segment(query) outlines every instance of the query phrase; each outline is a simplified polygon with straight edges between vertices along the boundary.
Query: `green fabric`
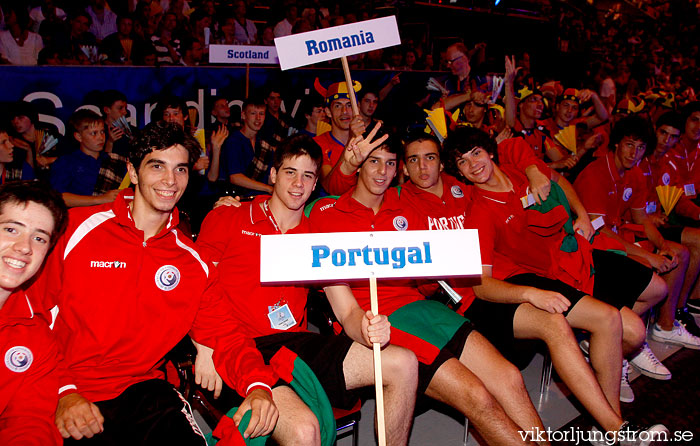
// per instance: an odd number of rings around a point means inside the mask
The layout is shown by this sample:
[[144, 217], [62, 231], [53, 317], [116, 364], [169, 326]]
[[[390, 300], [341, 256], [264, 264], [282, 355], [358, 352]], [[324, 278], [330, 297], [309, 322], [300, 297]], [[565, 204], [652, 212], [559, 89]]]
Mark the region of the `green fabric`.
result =
[[569, 217], [564, 226], [565, 236], [559, 249], [569, 253], [578, 251], [578, 243], [575, 237], [575, 233], [573, 227], [573, 221], [572, 214], [569, 203], [563, 190], [556, 182], [551, 181], [550, 193], [547, 199], [540, 204], [534, 204], [529, 208], [544, 214], [550, 211], [561, 204], [564, 207]]
[[[297, 356], [293, 365], [291, 387], [301, 399], [312, 411], [319, 422], [322, 446], [331, 446], [335, 444], [336, 438], [336, 422], [333, 413], [333, 409], [323, 388], [312, 370], [302, 359]], [[247, 446], [264, 446], [269, 436], [244, 439]], [[242, 437], [250, 421], [251, 411], [249, 410], [244, 415], [238, 427]], [[215, 445], [218, 441], [209, 433], [206, 437], [208, 446]], [[225, 415], [232, 418], [239, 407], [234, 407]]]
[[335, 195], [330, 195], [328, 196], [320, 197], [316, 199], [307, 205], [304, 210], [304, 213], [307, 218], [309, 217], [312, 210], [316, 203], [320, 200], [326, 198], [336, 199], [337, 200], [340, 196]]
[[290, 385], [295, 391], [306, 405], [311, 409], [319, 422], [321, 435], [322, 446], [332, 446], [336, 440], [336, 421], [333, 414], [333, 410], [326, 394], [318, 379], [310, 368], [301, 358], [297, 357], [294, 363], [294, 368], [292, 373], [293, 379]]
[[400, 308], [391, 314], [388, 319], [393, 327], [416, 336], [429, 343], [441, 350], [453, 337], [457, 331], [467, 320], [443, 304], [435, 301], [422, 300], [411, 303]]
[[[263, 436], [252, 438], [244, 439], [246, 446], [264, 446], [269, 438], [269, 434], [265, 436]], [[252, 415], [252, 411], [248, 410], [243, 416], [239, 425], [238, 429], [242, 437], [250, 421]], [[219, 440], [213, 437], [211, 432], [205, 436], [208, 445], [211, 446], [215, 445]], [[225, 415], [232, 418], [238, 409], [238, 407], [234, 407]]]

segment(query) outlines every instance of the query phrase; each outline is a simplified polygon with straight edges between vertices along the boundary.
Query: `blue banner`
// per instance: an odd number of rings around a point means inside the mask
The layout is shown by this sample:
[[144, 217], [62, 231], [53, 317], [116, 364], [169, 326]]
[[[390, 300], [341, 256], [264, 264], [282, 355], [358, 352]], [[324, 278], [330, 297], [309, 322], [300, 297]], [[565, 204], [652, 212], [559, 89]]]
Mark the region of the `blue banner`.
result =
[[[218, 95], [226, 97], [234, 106], [242, 104], [246, 90], [246, 69], [242, 67], [162, 67], [158, 68], [142, 67], [105, 67], [101, 66], [31, 67], [2, 66], [0, 70], [0, 100], [3, 104], [1, 114], [6, 115], [12, 102], [20, 100], [28, 101], [35, 105], [40, 114], [40, 121], [55, 126], [60, 134], [64, 134], [68, 118], [78, 108], [87, 106], [98, 111], [100, 92], [109, 89], [119, 90], [127, 96], [129, 112], [127, 118], [132, 124], [140, 128], [151, 121], [151, 115], [160, 95], [167, 93], [176, 95], [187, 101], [188, 106], [198, 108], [200, 119], [196, 126], [203, 127], [202, 117], [209, 117], [210, 98]], [[283, 72], [277, 67], [251, 67], [248, 74], [249, 94], [261, 94], [266, 84], [278, 85], [282, 93], [284, 110], [293, 115], [298, 108], [300, 101], [307, 95], [314, 92], [313, 81], [317, 76], [324, 86], [344, 80], [341, 69], [299, 69]], [[378, 90], [385, 86], [396, 73], [391, 71], [359, 70], [352, 73], [353, 78]], [[400, 75], [401, 86], [424, 86], [429, 76], [443, 73], [405, 72]], [[396, 96], [401, 89], [397, 87], [391, 96]]]

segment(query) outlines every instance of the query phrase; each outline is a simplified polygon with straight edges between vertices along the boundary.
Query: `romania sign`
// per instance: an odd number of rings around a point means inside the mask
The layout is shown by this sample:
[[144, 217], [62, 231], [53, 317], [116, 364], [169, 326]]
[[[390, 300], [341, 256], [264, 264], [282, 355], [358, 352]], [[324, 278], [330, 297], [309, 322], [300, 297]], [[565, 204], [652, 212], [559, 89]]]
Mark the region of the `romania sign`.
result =
[[281, 69], [285, 70], [351, 55], [357, 54], [401, 44], [395, 15], [335, 27], [282, 37], [275, 39]]
[[446, 231], [400, 231], [263, 235], [261, 239], [261, 283], [301, 282], [377, 278], [416, 278], [475, 277], [481, 275], [482, 270], [477, 230], [470, 229]]

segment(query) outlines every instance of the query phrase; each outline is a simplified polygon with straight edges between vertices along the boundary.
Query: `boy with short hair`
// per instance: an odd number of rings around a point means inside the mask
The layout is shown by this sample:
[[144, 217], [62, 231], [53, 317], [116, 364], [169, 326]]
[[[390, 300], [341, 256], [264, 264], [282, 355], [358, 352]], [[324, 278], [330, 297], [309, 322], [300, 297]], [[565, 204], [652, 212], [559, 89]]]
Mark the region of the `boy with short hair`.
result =
[[62, 445], [62, 439], [54, 425], [54, 413], [58, 398], [56, 391], [59, 387], [56, 369], [58, 361], [58, 350], [49, 326], [53, 322], [50, 313], [43, 308], [40, 301], [30, 299], [24, 291], [26, 285], [40, 269], [46, 256], [64, 229], [67, 219], [67, 210], [59, 194], [34, 182], [21, 181], [4, 184], [0, 187], [0, 247], [4, 261], [0, 263], [0, 353], [5, 359], [5, 367], [0, 368], [0, 444], [11, 444]]
[[82, 109], [75, 112], [70, 119], [70, 127], [74, 130], [73, 136], [80, 145], [79, 149], [69, 154], [61, 156], [52, 166], [50, 178], [51, 186], [62, 194], [64, 200], [69, 207], [88, 206], [112, 202], [119, 192], [118, 188], [126, 174], [126, 159], [118, 154], [104, 152], [105, 142], [105, 126], [103, 118], [90, 110]]
[[[237, 208], [223, 206], [212, 211], [205, 220], [196, 245], [218, 266], [231, 314], [235, 315], [266, 357], [271, 356], [285, 346], [301, 357], [317, 375], [334, 408], [349, 409], [358, 399], [353, 390], [373, 384], [371, 342], [386, 344], [389, 338], [389, 325], [385, 318], [366, 313], [362, 342], [355, 342], [343, 334], [326, 336], [309, 332], [307, 325], [307, 288], [296, 284], [280, 286], [262, 285], [260, 281], [260, 234], [309, 233], [309, 221], [303, 214], [304, 206], [316, 185], [322, 160], [321, 149], [308, 135], [296, 135], [283, 141], [276, 150], [271, 176], [273, 191], [271, 196], [261, 195]], [[382, 352], [388, 445], [406, 445], [412, 420], [418, 366], [412, 352], [389, 344]], [[305, 404], [294, 394], [283, 397], [289, 402], [281, 407], [293, 407], [293, 413], [281, 411], [278, 431], [272, 436], [281, 444], [293, 444], [286, 427], [291, 421], [318, 425]]]
[[[391, 343], [414, 350], [419, 360], [419, 392], [455, 407], [472, 421], [487, 443], [497, 445], [532, 444], [531, 440], [521, 437], [522, 430], [541, 428], [542, 423], [528, 396], [518, 369], [504, 359], [485, 338], [475, 331], [468, 321], [440, 303], [427, 301], [418, 291], [414, 280], [379, 280], [380, 313], [388, 315], [392, 326]], [[385, 143], [385, 136], [372, 142], [377, 128], [367, 138], [359, 137], [352, 141], [360, 150], [369, 154], [359, 170], [357, 185], [339, 198], [323, 198], [317, 201], [311, 210], [312, 228], [320, 232], [357, 231], [382, 231], [424, 229], [423, 218], [412, 209], [401, 204], [398, 190], [389, 187], [396, 174], [398, 163], [398, 147]], [[364, 314], [369, 308], [369, 288], [363, 284], [338, 284], [325, 287], [326, 294], [340, 323], [351, 338], [359, 342], [365, 340], [362, 331]], [[419, 321], [441, 320], [442, 334]]]

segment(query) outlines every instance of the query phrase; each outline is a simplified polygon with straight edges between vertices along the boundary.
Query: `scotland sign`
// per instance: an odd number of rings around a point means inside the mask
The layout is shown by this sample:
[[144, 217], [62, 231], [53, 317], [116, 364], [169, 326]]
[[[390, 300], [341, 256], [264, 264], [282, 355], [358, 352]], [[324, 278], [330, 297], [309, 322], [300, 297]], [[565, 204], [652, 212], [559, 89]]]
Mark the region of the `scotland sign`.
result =
[[209, 63], [216, 63], [243, 64], [279, 64], [276, 47], [272, 46], [248, 46], [226, 45], [210, 45], [209, 50]]
[[282, 37], [275, 39], [281, 69], [285, 70], [356, 54], [401, 44], [395, 15], [335, 27]]
[[376, 278], [419, 278], [474, 277], [481, 275], [482, 270], [477, 230], [434, 231], [401, 231], [262, 235], [261, 240], [261, 283], [301, 282]]

